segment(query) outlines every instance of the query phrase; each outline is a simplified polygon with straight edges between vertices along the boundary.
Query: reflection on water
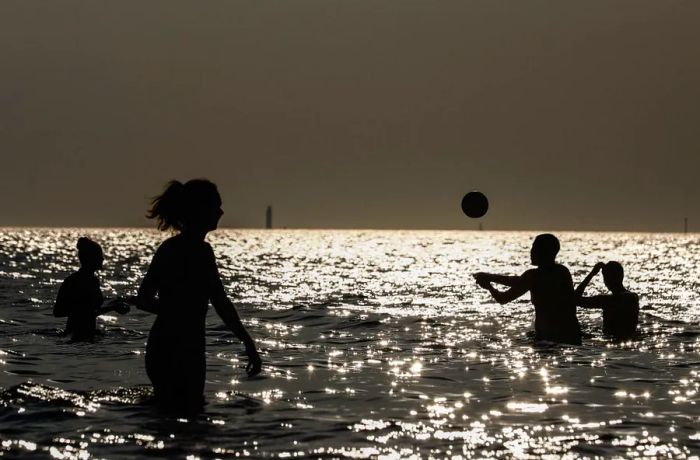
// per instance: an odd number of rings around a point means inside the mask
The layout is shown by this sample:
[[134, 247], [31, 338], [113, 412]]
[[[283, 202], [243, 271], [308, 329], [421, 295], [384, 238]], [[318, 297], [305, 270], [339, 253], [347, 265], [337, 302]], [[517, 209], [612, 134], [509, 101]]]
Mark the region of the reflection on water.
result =
[[[579, 281], [598, 259], [618, 259], [627, 268], [628, 286], [642, 296], [641, 338], [635, 342], [613, 343], [600, 336], [601, 318], [594, 310], [579, 313], [589, 336], [580, 347], [535, 347], [527, 335], [533, 312], [526, 299], [502, 308], [476, 288], [469, 274], [484, 269], [513, 274], [525, 271], [532, 234], [480, 232], [266, 231], [219, 231], [211, 236], [228, 289], [260, 346], [267, 364], [262, 377], [247, 379], [240, 346], [212, 312], [208, 319], [207, 410], [195, 420], [161, 418], [149, 404], [150, 391], [143, 367], [145, 342], [153, 317], [134, 310], [127, 316], [99, 318], [107, 333], [94, 344], [69, 344], [60, 334], [61, 320], [51, 317], [51, 307], [58, 285], [76, 266], [74, 243], [85, 232], [103, 245], [107, 256], [102, 278], [105, 295], [133, 293], [162, 234], [139, 230], [10, 230], [0, 231], [0, 457], [34, 455], [55, 458], [127, 457], [210, 458], [253, 457], [522, 458], [561, 456], [689, 457], [700, 452], [700, 365], [699, 236], [691, 235], [561, 233], [563, 261]], [[598, 278], [591, 286], [591, 293], [604, 288]]]

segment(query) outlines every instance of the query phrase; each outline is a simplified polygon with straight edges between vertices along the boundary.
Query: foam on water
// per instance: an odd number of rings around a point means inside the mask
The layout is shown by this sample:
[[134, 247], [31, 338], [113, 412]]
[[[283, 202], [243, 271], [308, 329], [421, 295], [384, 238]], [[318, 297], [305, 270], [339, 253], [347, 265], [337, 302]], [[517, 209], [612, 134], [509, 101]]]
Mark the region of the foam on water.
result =
[[[134, 293], [162, 234], [147, 230], [0, 229], [0, 456], [72, 458], [104, 457], [223, 458], [236, 456], [438, 458], [571, 456], [688, 457], [700, 453], [700, 327], [698, 235], [599, 233], [563, 233], [561, 259], [579, 282], [597, 260], [619, 259], [627, 270], [627, 287], [641, 294], [643, 304], [639, 340], [615, 344], [600, 336], [601, 314], [581, 310], [579, 317], [590, 335], [581, 347], [536, 347], [527, 334], [534, 314], [527, 298], [502, 308], [476, 288], [470, 274], [482, 270], [515, 274], [525, 271], [533, 233], [321, 231], [219, 231], [210, 236], [228, 290], [260, 347], [266, 364], [262, 377], [246, 379], [240, 345], [211, 311], [208, 318], [207, 406], [203, 414], [192, 420], [167, 418], [152, 408], [143, 361], [146, 339], [153, 317], [140, 311], [99, 318], [105, 334], [94, 343], [71, 344], [60, 334], [63, 321], [52, 316], [51, 307], [59, 283], [77, 267], [73, 244], [85, 233], [103, 244], [107, 258], [101, 281], [106, 296]], [[598, 279], [589, 287], [591, 294], [603, 288]]]

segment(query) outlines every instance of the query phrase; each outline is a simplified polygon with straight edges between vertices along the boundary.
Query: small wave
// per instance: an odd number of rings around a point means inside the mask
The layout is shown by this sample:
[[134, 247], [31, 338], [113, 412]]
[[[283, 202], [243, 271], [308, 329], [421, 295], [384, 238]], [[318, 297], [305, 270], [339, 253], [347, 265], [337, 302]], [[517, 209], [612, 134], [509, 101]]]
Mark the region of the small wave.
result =
[[90, 410], [95, 411], [99, 406], [86, 395], [78, 392], [73, 392], [54, 387], [27, 382], [23, 382], [0, 393], [0, 404], [7, 405], [22, 404], [31, 401]]
[[336, 330], [351, 329], [374, 328], [382, 325], [381, 321], [377, 320], [360, 320], [358, 321], [353, 321], [348, 324], [342, 324], [335, 327]]
[[147, 386], [139, 386], [131, 388], [118, 388], [106, 390], [85, 391], [87, 392], [65, 390], [60, 388], [28, 382], [24, 382], [0, 392], [0, 406], [24, 404], [33, 402], [85, 410], [92, 412], [96, 411], [102, 403], [109, 404], [125, 405], [142, 404], [151, 398], [152, 394], [151, 388]]

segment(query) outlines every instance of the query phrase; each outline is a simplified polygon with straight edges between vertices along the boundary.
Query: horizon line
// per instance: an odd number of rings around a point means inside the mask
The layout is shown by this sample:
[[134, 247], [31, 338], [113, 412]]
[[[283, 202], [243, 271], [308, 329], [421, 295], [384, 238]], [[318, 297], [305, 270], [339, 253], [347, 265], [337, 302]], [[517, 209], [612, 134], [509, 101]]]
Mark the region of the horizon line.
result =
[[[690, 235], [700, 233], [696, 231], [674, 231], [664, 230], [660, 231], [648, 230], [598, 230], [584, 229], [580, 230], [564, 229], [486, 229], [434, 228], [393, 228], [353, 227], [277, 227], [273, 228], [257, 227], [218, 227], [214, 232], [218, 230], [236, 230], [291, 231], [378, 231], [433, 232], [471, 232], [476, 233], [487, 232], [552, 233], [628, 233], [653, 234], [677, 234]], [[40, 230], [149, 230], [165, 233], [176, 233], [169, 230], [159, 230], [155, 227], [147, 226], [62, 226], [40, 225], [0, 225], [0, 230], [27, 230], [31, 229]]]

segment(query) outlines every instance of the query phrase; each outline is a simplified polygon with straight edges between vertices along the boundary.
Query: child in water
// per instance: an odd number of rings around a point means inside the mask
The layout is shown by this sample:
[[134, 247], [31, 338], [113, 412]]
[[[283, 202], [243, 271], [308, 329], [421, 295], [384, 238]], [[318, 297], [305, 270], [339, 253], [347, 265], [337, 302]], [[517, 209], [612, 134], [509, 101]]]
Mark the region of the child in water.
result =
[[[639, 310], [639, 300], [638, 295], [626, 289], [623, 285], [624, 272], [621, 264], [614, 261], [606, 263], [598, 263], [576, 289], [577, 305], [586, 308], [598, 308], [603, 310], [603, 333], [619, 339], [624, 339], [632, 337], [636, 334]], [[606, 287], [610, 290], [610, 294], [583, 297], [583, 293], [591, 280], [601, 269]]]
[[55, 317], [68, 317], [65, 334], [72, 336], [72, 341], [88, 341], [93, 339], [96, 332], [96, 317], [114, 311], [123, 314], [128, 312], [129, 308], [124, 301], [118, 298], [105, 303], [101, 292], [99, 280], [95, 274], [96, 271], [102, 268], [104, 259], [102, 249], [99, 244], [85, 237], [80, 237], [77, 244], [80, 269], [68, 277], [61, 285], [59, 289], [53, 311]]
[[146, 350], [146, 371], [153, 385], [156, 403], [164, 410], [179, 413], [195, 413], [202, 408], [206, 368], [205, 343], [205, 319], [210, 301], [217, 313], [232, 332], [243, 342], [248, 359], [247, 373], [252, 376], [260, 372], [262, 363], [254, 342], [242, 323], [234, 306], [227, 296], [218, 271], [213, 250], [205, 240], [207, 233], [216, 229], [222, 213], [221, 199], [215, 184], [206, 180], [191, 180], [184, 184], [173, 180], [161, 195], [154, 199], [148, 217], [157, 219], [159, 230], [175, 229], [179, 233], [163, 242], [157, 250], [133, 302], [139, 308], [157, 315], [149, 335]]

